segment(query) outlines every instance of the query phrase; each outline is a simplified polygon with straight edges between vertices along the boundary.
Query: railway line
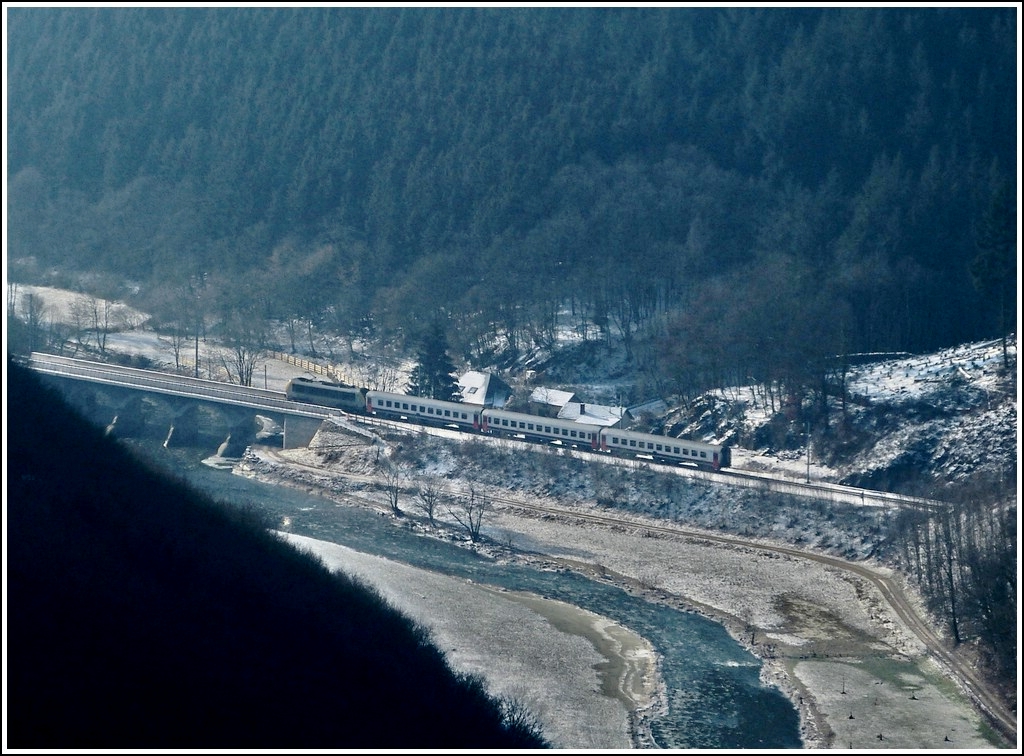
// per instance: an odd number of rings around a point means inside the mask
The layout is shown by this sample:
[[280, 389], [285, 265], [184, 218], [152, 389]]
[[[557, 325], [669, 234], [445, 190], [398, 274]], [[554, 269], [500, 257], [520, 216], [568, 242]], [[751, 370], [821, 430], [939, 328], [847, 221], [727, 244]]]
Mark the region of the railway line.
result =
[[[560, 446], [562, 452], [586, 461], [596, 461], [635, 469], [646, 468], [712, 483], [733, 485], [839, 503], [886, 508], [910, 508], [932, 510], [946, 508], [947, 504], [941, 501], [820, 481], [800, 481], [761, 472], [749, 471], [732, 467], [713, 472], [693, 466], [660, 463], [649, 457], [639, 456], [632, 459], [611, 454]], [[539, 451], [557, 447], [551, 445], [504, 437], [498, 438], [446, 428], [411, 424], [393, 420], [343, 413], [346, 420], [364, 425], [407, 432], [412, 428], [418, 432], [456, 439], [473, 438], [503, 444], [518, 444], [525, 450]]]
[[[1016, 743], [1016, 718], [988, 688], [974, 669], [952, 654], [903, 594], [896, 582], [866, 565], [781, 545], [770, 545], [733, 536], [711, 534], [667, 523], [642, 523], [605, 514], [533, 504], [493, 495], [488, 498], [495, 505], [530, 512], [535, 516], [569, 517], [608, 527], [642, 528], [650, 532], [766, 551], [812, 561], [856, 575], [872, 584], [895, 614], [921, 641], [935, 660], [946, 669], [1004, 737]], [[76, 365], [79, 361], [34, 354], [31, 366], [36, 370], [80, 379], [123, 384], [127, 373], [131, 382], [153, 391], [200, 396], [211, 400], [289, 411], [327, 419], [342, 416], [348, 421], [368, 426], [426, 433], [464, 439], [471, 435], [445, 427], [432, 427], [346, 413], [339, 410], [287, 401], [280, 392], [254, 390], [168, 376], [153, 377], [152, 372], [90, 366], [86, 369]], [[563, 453], [591, 461], [637, 468], [646, 468], [715, 483], [760, 488], [768, 491], [862, 505], [888, 508], [907, 507], [933, 509], [945, 506], [943, 502], [816, 481], [797, 481], [767, 474], [733, 468], [714, 472], [680, 464], [666, 465], [641, 456], [630, 458], [575, 449], [567, 445], [559, 447]], [[523, 450], [540, 451], [553, 446], [472, 433], [473, 438], [501, 444], [519, 444]], [[322, 468], [307, 466], [321, 474], [325, 472]], [[289, 465], [299, 464], [287, 459]]]
[[[342, 409], [288, 399], [280, 392], [179, 376], [153, 371], [104, 364], [34, 352], [27, 363], [34, 370], [53, 375], [184, 396], [315, 418], [343, 417], [350, 421], [376, 426], [407, 430], [411, 427], [439, 435], [461, 434], [456, 437], [467, 437], [467, 431], [351, 413]], [[771, 492], [811, 497], [835, 502], [888, 508], [907, 507], [935, 509], [947, 506], [940, 501], [819, 481], [800, 481], [727, 466], [715, 471], [684, 462], [670, 464], [657, 461], [650, 455], [639, 454], [632, 458], [624, 456], [621, 450], [615, 454], [577, 449], [570, 443], [554, 441], [565, 452], [589, 460], [600, 460], [613, 464], [638, 467], [643, 466], [706, 481], [763, 489]], [[522, 443], [522, 448], [547, 448], [551, 446], [503, 434], [501, 441]], [[497, 440], [487, 434], [473, 433], [474, 438]]]

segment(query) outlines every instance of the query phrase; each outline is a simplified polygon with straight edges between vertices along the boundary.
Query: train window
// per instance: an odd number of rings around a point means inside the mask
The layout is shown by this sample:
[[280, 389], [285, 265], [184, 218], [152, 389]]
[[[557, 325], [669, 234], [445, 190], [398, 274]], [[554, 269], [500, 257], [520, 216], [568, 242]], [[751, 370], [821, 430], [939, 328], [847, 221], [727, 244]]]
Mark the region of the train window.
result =
[[544, 428], [544, 432], [548, 434], [551, 434], [551, 427], [549, 426], [545, 426]]
[[561, 435], [564, 436], [568, 436], [568, 430], [563, 428], [562, 430], [561, 428]]
[[409, 406], [408, 403], [403, 403], [402, 406], [403, 410], [409, 410]]
[[706, 452], [702, 451], [700, 453], [701, 458], [706, 458], [707, 455]]
[[508, 426], [508, 420], [504, 418], [501, 419], [501, 424], [504, 426]]
[[448, 409], [444, 410], [444, 416], [446, 417], [450, 417], [451, 415], [451, 413]]
[[680, 453], [680, 448], [678, 447], [673, 447], [673, 453], [677, 455], [681, 454]]
[[657, 444], [656, 446], [656, 450], [658, 451], [662, 451], [662, 446], [661, 444]]
[[570, 432], [570, 436], [573, 438], [576, 438], [577, 436], [577, 432], [574, 430]]
[[636, 442], [635, 440], [631, 440], [630, 439], [629, 444], [631, 447], [635, 447], [636, 446]]
[[527, 428], [528, 430], [533, 431], [534, 429], [534, 424], [532, 423], [528, 423]]

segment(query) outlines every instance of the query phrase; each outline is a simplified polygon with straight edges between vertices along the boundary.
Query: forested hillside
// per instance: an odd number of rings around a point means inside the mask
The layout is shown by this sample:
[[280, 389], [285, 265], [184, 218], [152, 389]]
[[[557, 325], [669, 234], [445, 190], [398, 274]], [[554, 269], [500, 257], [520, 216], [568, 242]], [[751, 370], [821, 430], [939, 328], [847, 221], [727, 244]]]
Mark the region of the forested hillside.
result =
[[863, 351], [929, 349], [1012, 332], [1016, 288], [1017, 8], [454, 8], [17, 8], [7, 9], [10, 276], [38, 280], [50, 269], [111, 272], [134, 279], [168, 322], [201, 316], [227, 324], [237, 317], [301, 319], [309, 328], [376, 335], [410, 346], [433, 321], [443, 321], [456, 354], [481, 365], [552, 340], [556, 313], [568, 307], [585, 338], [617, 337], [638, 367], [672, 390], [691, 391], [728, 379], [810, 383], [824, 356]]
[[137, 458], [79, 415], [34, 373], [10, 362], [4, 376], [11, 444], [5, 458], [5, 645], [5, 744], [19, 749], [404, 748], [538, 748], [547, 744], [517, 699], [491, 697], [482, 679], [454, 671], [427, 631], [369, 588], [344, 573], [331, 573], [323, 564], [270, 533], [256, 512], [218, 503]]

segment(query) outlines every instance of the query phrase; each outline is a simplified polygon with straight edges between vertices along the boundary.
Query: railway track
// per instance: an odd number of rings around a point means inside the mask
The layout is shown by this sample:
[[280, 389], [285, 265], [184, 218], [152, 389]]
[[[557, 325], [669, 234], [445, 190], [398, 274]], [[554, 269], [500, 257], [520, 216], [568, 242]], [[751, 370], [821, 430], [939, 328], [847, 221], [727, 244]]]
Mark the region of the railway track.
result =
[[[821, 481], [801, 481], [735, 468], [726, 468], [716, 472], [679, 464], [660, 463], [649, 457], [632, 458], [562, 446], [563, 452], [585, 461], [598, 461], [635, 469], [646, 468], [714, 483], [740, 486], [840, 503], [887, 508], [908, 508], [934, 510], [946, 508], [948, 504], [942, 501]], [[552, 444], [542, 444], [522, 439], [472, 434], [459, 430], [419, 425], [372, 417], [342, 413], [348, 421], [381, 428], [389, 428], [400, 431], [414, 431], [452, 438], [472, 438], [501, 443], [521, 444], [524, 449], [537, 450], [550, 448]]]

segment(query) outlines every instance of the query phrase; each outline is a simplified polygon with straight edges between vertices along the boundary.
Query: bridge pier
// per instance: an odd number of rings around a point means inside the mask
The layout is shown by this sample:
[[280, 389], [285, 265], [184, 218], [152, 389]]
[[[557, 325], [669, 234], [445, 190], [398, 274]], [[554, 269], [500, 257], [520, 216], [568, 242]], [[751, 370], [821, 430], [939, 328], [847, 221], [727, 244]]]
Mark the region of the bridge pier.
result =
[[119, 407], [111, 422], [107, 425], [105, 433], [117, 437], [129, 437], [143, 435], [146, 429], [149, 409], [141, 397], [132, 397]]
[[194, 403], [190, 403], [175, 414], [171, 421], [166, 439], [162, 445], [166, 448], [173, 446], [187, 446], [194, 445], [199, 441], [201, 423], [199, 409]]
[[251, 410], [240, 413], [234, 411], [230, 424], [228, 435], [218, 448], [216, 456], [236, 458], [241, 457], [244, 453], [246, 448], [256, 440], [256, 434], [259, 424]]
[[322, 424], [322, 419], [294, 416], [285, 416], [284, 421], [284, 432], [283, 449], [289, 449], [306, 447]]

